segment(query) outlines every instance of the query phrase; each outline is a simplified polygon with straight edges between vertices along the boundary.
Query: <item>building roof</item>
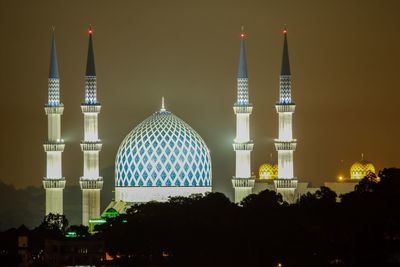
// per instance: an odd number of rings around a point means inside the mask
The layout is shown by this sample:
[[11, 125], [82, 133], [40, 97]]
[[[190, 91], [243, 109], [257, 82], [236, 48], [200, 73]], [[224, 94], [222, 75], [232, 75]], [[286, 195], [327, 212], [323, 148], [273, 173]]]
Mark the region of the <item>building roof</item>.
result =
[[166, 112], [165, 107], [160, 111], [155, 113], [149, 117], [133, 129], [125, 138], [121, 144], [117, 153], [116, 162], [116, 187], [210, 187], [212, 175], [211, 168], [211, 159], [209, 151], [205, 143], [198, 133], [182, 120], [167, 110]]

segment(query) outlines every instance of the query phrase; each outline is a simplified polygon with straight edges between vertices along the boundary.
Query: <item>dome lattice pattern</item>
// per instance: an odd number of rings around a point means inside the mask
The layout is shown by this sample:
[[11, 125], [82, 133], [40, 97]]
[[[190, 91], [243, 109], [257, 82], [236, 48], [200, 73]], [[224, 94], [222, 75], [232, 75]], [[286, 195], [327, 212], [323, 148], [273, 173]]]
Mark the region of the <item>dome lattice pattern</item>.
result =
[[259, 169], [259, 178], [262, 179], [276, 179], [278, 176], [278, 166], [277, 164], [273, 164], [265, 163], [266, 164], [262, 164]]
[[127, 135], [121, 144], [118, 151], [116, 161], [116, 187], [177, 187], [181, 186], [188, 187], [210, 187], [212, 178], [211, 169], [211, 160], [208, 148], [203, 140], [190, 126], [170, 112], [166, 111], [161, 111], [155, 113], [137, 126]]
[[351, 179], [362, 179], [370, 172], [375, 173], [375, 169], [374, 165], [370, 162], [363, 159], [363, 160], [357, 162], [352, 165], [350, 171], [350, 175]]

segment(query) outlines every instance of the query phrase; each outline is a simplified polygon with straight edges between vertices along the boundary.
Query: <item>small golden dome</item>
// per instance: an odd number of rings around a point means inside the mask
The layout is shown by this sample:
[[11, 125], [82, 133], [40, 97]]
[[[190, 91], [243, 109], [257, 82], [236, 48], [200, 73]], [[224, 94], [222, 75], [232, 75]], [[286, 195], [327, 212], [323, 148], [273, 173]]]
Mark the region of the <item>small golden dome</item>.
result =
[[259, 178], [262, 179], [276, 179], [278, 176], [278, 165], [276, 164], [265, 163], [261, 165], [259, 169]]
[[370, 162], [364, 159], [361, 160], [356, 162], [351, 166], [350, 171], [350, 175], [351, 179], [360, 180], [364, 178], [369, 172], [375, 173], [375, 169], [374, 165]]

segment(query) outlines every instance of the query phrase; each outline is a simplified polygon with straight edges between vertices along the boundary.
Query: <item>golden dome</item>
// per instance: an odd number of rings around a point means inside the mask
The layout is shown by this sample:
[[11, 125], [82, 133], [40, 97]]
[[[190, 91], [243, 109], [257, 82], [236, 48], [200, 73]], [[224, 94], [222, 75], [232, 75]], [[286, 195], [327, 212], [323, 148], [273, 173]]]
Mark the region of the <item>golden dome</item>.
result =
[[370, 162], [366, 160], [362, 159], [362, 160], [356, 162], [351, 166], [350, 171], [350, 176], [352, 180], [354, 179], [359, 180], [363, 179], [369, 172], [375, 173], [375, 169], [374, 165]]
[[276, 164], [265, 163], [261, 165], [259, 169], [259, 179], [276, 179], [278, 176], [278, 165]]

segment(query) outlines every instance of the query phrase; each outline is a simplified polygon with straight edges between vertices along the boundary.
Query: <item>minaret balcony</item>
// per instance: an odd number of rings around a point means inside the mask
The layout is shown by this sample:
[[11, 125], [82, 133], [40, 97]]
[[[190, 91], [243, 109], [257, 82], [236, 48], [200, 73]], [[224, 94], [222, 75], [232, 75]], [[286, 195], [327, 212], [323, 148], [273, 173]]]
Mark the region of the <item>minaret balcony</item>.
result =
[[66, 181], [64, 177], [56, 179], [48, 178], [44, 178], [43, 181], [43, 187], [46, 189], [64, 189], [65, 187]]
[[276, 150], [289, 150], [294, 151], [296, 149], [297, 141], [295, 139], [287, 141], [283, 141], [281, 140], [275, 139], [275, 146]]
[[232, 184], [234, 188], [254, 188], [255, 178], [256, 177], [252, 176], [248, 178], [243, 178], [233, 177], [232, 180]]
[[279, 113], [294, 113], [295, 111], [295, 104], [281, 104], [277, 103], [275, 107], [276, 107], [276, 111]]
[[58, 141], [60, 142], [45, 142], [47, 143], [43, 144], [44, 150], [46, 152], [57, 152], [55, 151], [63, 152], [65, 147], [65, 143], [62, 141]]
[[92, 141], [94, 142], [88, 141], [82, 141], [80, 144], [82, 152], [83, 151], [100, 151], [102, 149], [102, 145], [101, 141]]
[[80, 186], [82, 190], [87, 189], [98, 189], [98, 190], [102, 189], [103, 185], [103, 178], [101, 177], [93, 178], [89, 178], [81, 177], [80, 180]]
[[81, 109], [83, 113], [99, 113], [101, 109], [101, 105], [99, 104], [85, 104], [85, 103], [81, 105]]
[[45, 105], [45, 111], [46, 115], [57, 114], [58, 114], [62, 115], [63, 113], [64, 108], [63, 104], [58, 104], [60, 105], [54, 106]]
[[243, 105], [237, 104], [235, 104], [233, 108], [235, 114], [251, 114], [252, 112], [253, 107], [252, 104]]
[[234, 151], [252, 151], [253, 149], [254, 144], [252, 143], [234, 143], [233, 146]]
[[298, 180], [296, 178], [288, 179], [284, 179], [280, 178], [282, 179], [276, 179], [274, 180], [275, 188], [280, 189], [296, 189], [298, 184]]

